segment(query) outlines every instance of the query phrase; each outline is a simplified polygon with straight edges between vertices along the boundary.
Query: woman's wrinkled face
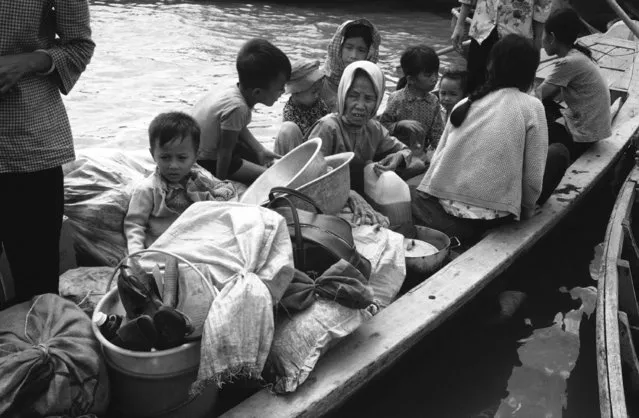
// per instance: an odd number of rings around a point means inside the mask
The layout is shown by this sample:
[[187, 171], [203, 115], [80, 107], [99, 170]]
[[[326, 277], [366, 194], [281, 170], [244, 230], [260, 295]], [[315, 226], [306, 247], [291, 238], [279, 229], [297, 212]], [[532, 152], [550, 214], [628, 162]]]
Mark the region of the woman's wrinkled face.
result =
[[346, 95], [344, 106], [344, 117], [349, 124], [360, 126], [365, 125], [372, 116], [377, 104], [377, 96], [372, 82], [369, 77], [363, 74], [358, 74], [355, 78]]
[[369, 49], [366, 43], [362, 37], [353, 37], [345, 40], [342, 45], [341, 53], [341, 57], [344, 64], [346, 66], [353, 62], [358, 61], [365, 60], [368, 54]]

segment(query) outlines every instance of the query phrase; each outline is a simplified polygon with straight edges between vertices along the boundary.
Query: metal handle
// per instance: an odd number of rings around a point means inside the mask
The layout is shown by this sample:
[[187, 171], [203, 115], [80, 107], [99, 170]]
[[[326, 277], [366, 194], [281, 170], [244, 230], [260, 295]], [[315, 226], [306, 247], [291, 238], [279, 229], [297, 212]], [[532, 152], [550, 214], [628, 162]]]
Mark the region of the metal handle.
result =
[[183, 257], [165, 250], [151, 249], [144, 249], [132, 253], [126, 256], [114, 267], [114, 271], [109, 280], [107, 287], [106, 292], [108, 292], [115, 277], [118, 272], [119, 267], [123, 265], [127, 259], [140, 255], [140, 254], [152, 252], [164, 254], [173, 257], [186, 264], [194, 270], [199, 276], [206, 285], [213, 297], [217, 296], [218, 292], [211, 284], [208, 279], [204, 276], [202, 272], [194, 266], [191, 262], [187, 260]]
[[456, 237], [450, 237], [450, 244], [449, 248], [452, 249], [453, 249], [457, 248], [461, 246], [461, 244], [460, 240]]

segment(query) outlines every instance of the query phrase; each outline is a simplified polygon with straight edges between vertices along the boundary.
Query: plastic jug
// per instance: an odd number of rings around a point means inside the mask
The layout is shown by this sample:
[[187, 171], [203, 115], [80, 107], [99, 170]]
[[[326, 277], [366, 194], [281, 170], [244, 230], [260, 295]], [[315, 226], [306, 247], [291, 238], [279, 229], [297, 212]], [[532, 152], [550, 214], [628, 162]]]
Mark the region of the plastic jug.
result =
[[378, 177], [373, 168], [375, 164], [371, 163], [364, 168], [364, 190], [365, 196], [375, 209], [390, 219], [390, 229], [408, 236], [412, 228], [412, 223], [411, 200], [409, 187], [394, 171], [386, 171]]

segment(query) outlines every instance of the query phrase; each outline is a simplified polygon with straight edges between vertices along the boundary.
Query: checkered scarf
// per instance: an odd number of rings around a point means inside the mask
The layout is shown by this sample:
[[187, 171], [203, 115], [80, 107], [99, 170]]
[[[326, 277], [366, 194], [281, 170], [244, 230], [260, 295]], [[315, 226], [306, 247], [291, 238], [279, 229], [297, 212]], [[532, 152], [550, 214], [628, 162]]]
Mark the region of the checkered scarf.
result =
[[333, 86], [336, 90], [345, 67], [341, 57], [341, 50], [344, 39], [344, 34], [349, 26], [356, 24], [361, 24], [371, 28], [373, 41], [368, 53], [366, 60], [375, 63], [378, 61], [379, 48], [381, 41], [381, 35], [374, 25], [366, 19], [357, 19], [344, 22], [338, 29], [331, 40], [328, 47], [327, 58], [323, 68], [326, 78]]

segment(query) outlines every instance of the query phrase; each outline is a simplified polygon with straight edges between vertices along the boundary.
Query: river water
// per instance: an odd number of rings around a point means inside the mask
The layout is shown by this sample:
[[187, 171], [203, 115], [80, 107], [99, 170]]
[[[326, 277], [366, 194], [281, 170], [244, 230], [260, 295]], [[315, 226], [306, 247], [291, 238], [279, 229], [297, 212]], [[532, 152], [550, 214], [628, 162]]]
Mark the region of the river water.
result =
[[[555, 231], [474, 303], [410, 351], [399, 364], [352, 399], [337, 412], [336, 416], [461, 417], [598, 417], [592, 319], [593, 283], [587, 271], [594, 245], [601, 240], [613, 197], [604, 189], [579, 213]], [[93, 60], [70, 95], [65, 98], [77, 148], [110, 147], [132, 150], [148, 148], [146, 130], [151, 119], [161, 111], [188, 110], [204, 93], [236, 82], [234, 60], [241, 43], [252, 37], [266, 37], [282, 49], [292, 60], [303, 57], [324, 60], [327, 43], [340, 22], [362, 16], [374, 22], [382, 33], [380, 64], [387, 74], [393, 75], [402, 49], [410, 44], [425, 43], [437, 49], [448, 45], [451, 18], [447, 12], [390, 8], [389, 2], [327, 6], [298, 2], [304, 6], [258, 3], [162, 1], [91, 1], [92, 25], [97, 46]], [[272, 108], [257, 105], [250, 128], [264, 144], [272, 144], [286, 98], [282, 97]], [[496, 309], [494, 294], [505, 288], [525, 291], [529, 298], [514, 318], [503, 324], [493, 325], [489, 319]], [[443, 57], [443, 63], [460, 60], [459, 56]]]

